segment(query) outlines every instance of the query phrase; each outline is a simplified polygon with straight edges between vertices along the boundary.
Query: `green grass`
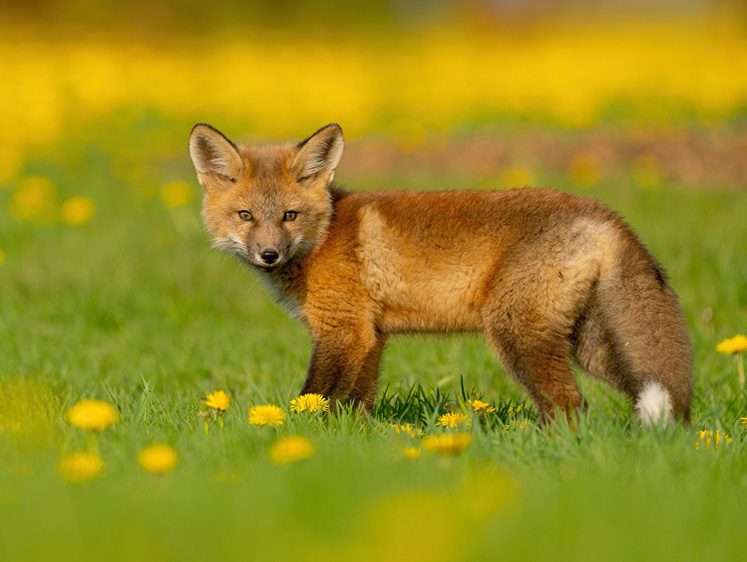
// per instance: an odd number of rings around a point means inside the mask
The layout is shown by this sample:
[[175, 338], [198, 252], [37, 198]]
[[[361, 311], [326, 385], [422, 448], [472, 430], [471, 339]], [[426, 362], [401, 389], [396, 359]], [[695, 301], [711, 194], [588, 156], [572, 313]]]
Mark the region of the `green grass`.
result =
[[[108, 154], [94, 149], [68, 163], [31, 162], [28, 173], [46, 173], [56, 182], [60, 201], [79, 193], [93, 198], [98, 212], [89, 224], [42, 226], [12, 218], [7, 210], [13, 189], [0, 190], [0, 333], [0, 560], [243, 560], [248, 559], [521, 560], [732, 560], [744, 555], [743, 515], [747, 499], [746, 397], [738, 386], [733, 358], [715, 353], [715, 343], [744, 330], [747, 307], [747, 199], [744, 194], [710, 189], [684, 190], [670, 184], [643, 190], [623, 175], [582, 193], [605, 200], [627, 219], [666, 267], [685, 309], [695, 350], [697, 385], [692, 426], [641, 431], [624, 397], [582, 374], [579, 379], [591, 404], [575, 434], [563, 427], [536, 432], [533, 411], [520, 387], [511, 381], [480, 336], [419, 336], [396, 338], [386, 349], [375, 416], [366, 422], [350, 410], [326, 419], [292, 415], [280, 429], [251, 427], [245, 419], [250, 406], [272, 402], [286, 409], [303, 382], [310, 346], [305, 330], [273, 305], [257, 279], [230, 259], [212, 250], [199, 222], [198, 186], [191, 205], [170, 210], [142, 185], [157, 188], [162, 177], [145, 177], [138, 189], [116, 177]], [[497, 406], [498, 412], [474, 430], [474, 443], [457, 458], [425, 454], [411, 461], [401, 451], [418, 440], [396, 435], [389, 423], [414, 422], [427, 433], [437, 433], [436, 417], [475, 395]], [[121, 421], [98, 436], [97, 445], [105, 464], [104, 476], [83, 484], [67, 484], [56, 471], [60, 455], [87, 447], [86, 436], [66, 422], [65, 411], [84, 397], [105, 400], [117, 407]], [[266, 453], [280, 435], [306, 435], [317, 448], [313, 458], [289, 466], [272, 465]], [[135, 459], [139, 449], [153, 442], [166, 442], [177, 449], [181, 461], [173, 472], [159, 477], [142, 472]], [[232, 396], [223, 431], [214, 423], [207, 436], [197, 416], [200, 397], [220, 388]], [[695, 447], [700, 429], [725, 432], [733, 440], [716, 448]], [[173, 177], [193, 180], [186, 155], [169, 169]], [[568, 178], [546, 176], [539, 183], [577, 191]], [[467, 176], [442, 188], [470, 185]], [[528, 419], [527, 430], [504, 424]]]

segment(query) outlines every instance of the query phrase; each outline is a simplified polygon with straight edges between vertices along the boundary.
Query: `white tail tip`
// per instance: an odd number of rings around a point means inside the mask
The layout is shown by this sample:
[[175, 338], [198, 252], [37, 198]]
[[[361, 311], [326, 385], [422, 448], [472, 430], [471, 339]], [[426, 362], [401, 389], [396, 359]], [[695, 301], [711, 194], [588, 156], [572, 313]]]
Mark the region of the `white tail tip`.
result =
[[669, 393], [659, 382], [647, 382], [638, 398], [635, 408], [638, 412], [641, 423], [647, 427], [661, 424], [662, 428], [666, 426], [672, 414], [672, 402]]

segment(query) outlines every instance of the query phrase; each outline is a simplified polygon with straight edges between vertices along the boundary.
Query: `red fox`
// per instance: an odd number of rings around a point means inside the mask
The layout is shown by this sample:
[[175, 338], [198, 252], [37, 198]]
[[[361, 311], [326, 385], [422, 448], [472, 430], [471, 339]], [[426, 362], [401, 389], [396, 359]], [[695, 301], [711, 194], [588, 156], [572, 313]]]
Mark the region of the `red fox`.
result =
[[389, 334], [421, 332], [484, 332], [499, 358], [531, 397], [543, 422], [560, 414], [568, 419], [584, 405], [568, 359], [574, 359], [581, 368], [630, 396], [644, 425], [664, 423], [673, 416], [688, 419], [693, 385], [691, 348], [679, 302], [662, 267], [619, 216], [597, 201], [551, 190], [529, 188], [489, 191], [347, 191], [332, 183], [345, 144], [339, 124], [326, 125], [301, 143], [255, 147], [237, 146], [210, 125], [197, 124], [190, 134], [189, 149], [199, 182], [205, 190], [202, 215], [216, 247], [223, 248], [257, 271], [278, 302], [306, 324], [314, 340], [306, 381], [300, 393], [320, 393], [335, 403], [354, 402], [370, 411], [374, 399], [381, 356]]

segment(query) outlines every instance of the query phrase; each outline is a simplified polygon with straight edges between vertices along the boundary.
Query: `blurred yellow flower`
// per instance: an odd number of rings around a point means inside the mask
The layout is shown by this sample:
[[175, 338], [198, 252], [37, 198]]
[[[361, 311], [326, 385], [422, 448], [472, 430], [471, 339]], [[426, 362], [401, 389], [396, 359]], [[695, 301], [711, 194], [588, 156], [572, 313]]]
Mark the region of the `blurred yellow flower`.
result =
[[76, 452], [62, 457], [58, 464], [58, 470], [65, 480], [77, 483], [84, 482], [101, 475], [103, 468], [103, 460], [96, 454], [88, 452]]
[[466, 415], [462, 413], [447, 413], [440, 416], [436, 424], [438, 426], [442, 426], [452, 428], [457, 428], [459, 424], [466, 423], [469, 425], [469, 421]]
[[717, 430], [715, 432], [711, 430], [701, 430], [699, 433], [699, 437], [695, 444], [696, 450], [699, 449], [702, 443], [704, 449], [709, 449], [712, 443], [717, 449], [723, 440], [727, 445], [732, 442], [732, 438], [728, 435]]
[[390, 424], [390, 428], [391, 427], [396, 430], [396, 434], [402, 434], [407, 435], [414, 438], [415, 437], [424, 435], [423, 430], [417, 428], [409, 423], [404, 425]]
[[250, 424], [262, 426], [263, 425], [278, 426], [282, 425], [286, 417], [285, 413], [280, 407], [273, 405], [261, 405], [252, 407], [249, 411], [248, 420]]
[[94, 215], [95, 211], [94, 203], [91, 198], [83, 196], [76, 196], [66, 200], [61, 209], [62, 218], [67, 223], [74, 226], [83, 224], [91, 220]]
[[286, 464], [306, 459], [314, 455], [315, 449], [312, 443], [306, 437], [295, 435], [282, 438], [275, 443], [271, 448], [269, 452], [269, 457], [272, 462], [278, 464]]
[[466, 449], [471, 443], [473, 438], [471, 433], [446, 433], [424, 437], [421, 443], [423, 448], [427, 451], [448, 455], [454, 455]]
[[592, 186], [598, 182], [600, 175], [600, 167], [597, 159], [593, 154], [587, 153], [583, 153], [575, 156], [571, 163], [571, 171], [573, 178], [578, 185], [585, 187]]
[[418, 447], [408, 447], [403, 450], [404, 455], [408, 458], [413, 459], [418, 458], [421, 454], [421, 449]]
[[21, 180], [18, 187], [13, 194], [9, 202], [9, 211], [15, 218], [23, 220], [32, 220], [44, 226], [53, 225], [57, 219], [56, 194], [56, 187], [53, 181], [45, 176], [28, 176]]
[[519, 187], [530, 186], [533, 182], [533, 177], [531, 171], [525, 168], [517, 167], [506, 170], [503, 174], [502, 181], [505, 187]]
[[165, 444], [156, 444], [145, 447], [138, 455], [138, 461], [141, 467], [148, 472], [155, 474], [160, 474], [168, 472], [174, 469], [178, 461], [178, 456], [175, 449]]
[[527, 427], [527, 419], [522, 420], [518, 420], [514, 419], [516, 420], [512, 420], [507, 424], [505, 424], [505, 429], [508, 430], [513, 429], [526, 431]]
[[94, 431], [100, 431], [117, 422], [118, 418], [116, 410], [109, 404], [105, 402], [96, 400], [83, 400], [74, 405], [67, 413], [68, 420], [73, 426], [84, 429]]
[[292, 400], [290, 408], [292, 412], [300, 412], [304, 411], [315, 412], [319, 410], [323, 411], [327, 411], [329, 407], [329, 400], [320, 394], [309, 393], [300, 396]]
[[746, 427], [747, 427], [747, 417], [744, 417], [740, 418], [741, 423]]
[[481, 415], [496, 412], [495, 407], [491, 406], [490, 404], [480, 400], [469, 400], [468, 402], [469, 404], [475, 412]]
[[164, 185], [161, 189], [161, 198], [163, 203], [168, 207], [172, 208], [186, 205], [192, 200], [192, 188], [187, 182], [181, 181], [176, 181]]
[[223, 412], [229, 407], [231, 400], [229, 396], [222, 390], [219, 390], [214, 392], [207, 395], [207, 397], [202, 399], [203, 403], [208, 407]]
[[725, 339], [716, 346], [716, 351], [726, 354], [733, 354], [747, 350], [747, 336], [740, 334], [738, 334], [733, 337]]

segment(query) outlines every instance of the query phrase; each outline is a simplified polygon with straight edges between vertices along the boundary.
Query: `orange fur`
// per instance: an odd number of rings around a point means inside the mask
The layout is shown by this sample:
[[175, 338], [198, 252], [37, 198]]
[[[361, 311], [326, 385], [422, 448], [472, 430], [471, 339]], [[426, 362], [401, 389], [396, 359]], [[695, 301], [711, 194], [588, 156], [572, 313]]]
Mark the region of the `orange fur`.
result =
[[558, 410], [568, 418], [583, 403], [571, 370], [568, 359], [637, 400], [648, 383], [660, 384], [672, 413], [687, 418], [692, 392], [692, 355], [680, 307], [661, 267], [618, 216], [596, 201], [549, 190], [527, 189], [500, 191], [390, 191], [348, 192], [331, 184], [342, 152], [342, 132], [338, 125], [327, 126], [296, 146], [237, 147], [208, 125], [197, 125], [190, 136], [190, 151], [201, 185], [206, 189], [202, 215], [217, 247], [225, 248], [258, 271], [278, 301], [307, 325], [315, 342], [303, 392], [318, 392], [337, 402], [355, 401], [370, 409], [374, 399], [380, 359], [389, 333], [483, 331], [501, 360], [534, 400], [543, 420]]

